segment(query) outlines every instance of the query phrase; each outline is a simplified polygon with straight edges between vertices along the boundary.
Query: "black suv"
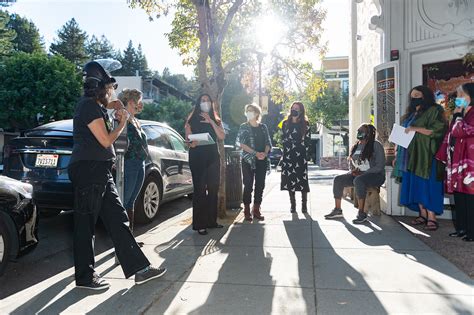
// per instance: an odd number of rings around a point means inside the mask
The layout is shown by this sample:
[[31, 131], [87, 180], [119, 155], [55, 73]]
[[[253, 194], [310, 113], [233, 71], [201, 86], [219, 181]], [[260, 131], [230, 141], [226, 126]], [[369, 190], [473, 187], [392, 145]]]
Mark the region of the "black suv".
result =
[[[73, 209], [73, 192], [67, 169], [72, 151], [73, 143], [73, 123], [71, 119], [46, 124], [25, 132], [24, 136], [13, 139], [4, 148], [4, 175], [32, 184], [35, 192], [35, 201], [42, 214], [56, 214], [63, 210]], [[191, 173], [189, 168], [187, 147], [182, 137], [174, 130], [165, 124], [142, 120], [141, 124], [148, 138], [148, 144], [150, 155], [146, 162], [145, 182], [135, 204], [135, 218], [137, 222], [149, 222], [156, 216], [160, 203], [191, 194], [193, 190]]]

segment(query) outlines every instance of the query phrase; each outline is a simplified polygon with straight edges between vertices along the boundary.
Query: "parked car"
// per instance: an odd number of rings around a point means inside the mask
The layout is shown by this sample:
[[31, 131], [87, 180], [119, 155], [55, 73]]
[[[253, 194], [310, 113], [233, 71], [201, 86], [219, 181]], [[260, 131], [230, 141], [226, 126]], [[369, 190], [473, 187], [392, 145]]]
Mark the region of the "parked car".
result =
[[[73, 143], [73, 123], [71, 119], [46, 124], [25, 132], [24, 136], [13, 139], [9, 144], [4, 147], [4, 175], [32, 184], [35, 192], [35, 200], [41, 214], [56, 214], [63, 210], [73, 209], [73, 192], [71, 183], [68, 176], [67, 169], [72, 151]], [[191, 173], [189, 168], [187, 147], [182, 137], [174, 130], [165, 124], [151, 121], [141, 121], [142, 127], [147, 135], [150, 154], [146, 162], [146, 171], [144, 184], [135, 205], [135, 220], [142, 223], [152, 221], [158, 212], [160, 204], [192, 193], [193, 189]]]
[[272, 166], [276, 167], [282, 157], [282, 153], [283, 154], [281, 149], [277, 147], [272, 147], [272, 148], [268, 155], [269, 158]]
[[32, 197], [33, 191], [33, 187], [29, 184], [18, 181], [4, 176], [0, 176], [0, 276], [2, 275], [9, 261], [22, 255], [33, 249], [38, 244], [38, 219], [36, 207]]

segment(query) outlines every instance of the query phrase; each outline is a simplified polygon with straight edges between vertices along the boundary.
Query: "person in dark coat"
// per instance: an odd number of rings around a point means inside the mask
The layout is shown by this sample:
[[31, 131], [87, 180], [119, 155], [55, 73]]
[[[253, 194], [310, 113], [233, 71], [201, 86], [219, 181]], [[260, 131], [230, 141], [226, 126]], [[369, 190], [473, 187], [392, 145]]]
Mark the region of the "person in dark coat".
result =
[[282, 137], [283, 147], [283, 151], [281, 181], [281, 190], [288, 190], [289, 193], [291, 206], [290, 211], [296, 213], [296, 207], [295, 192], [300, 190], [302, 198], [302, 212], [305, 213], [308, 211], [307, 202], [307, 195], [310, 190], [308, 180], [308, 165], [310, 141], [311, 140], [309, 123], [305, 113], [305, 108], [302, 102], [293, 102], [290, 112], [287, 118], [283, 123], [282, 128], [283, 133]]

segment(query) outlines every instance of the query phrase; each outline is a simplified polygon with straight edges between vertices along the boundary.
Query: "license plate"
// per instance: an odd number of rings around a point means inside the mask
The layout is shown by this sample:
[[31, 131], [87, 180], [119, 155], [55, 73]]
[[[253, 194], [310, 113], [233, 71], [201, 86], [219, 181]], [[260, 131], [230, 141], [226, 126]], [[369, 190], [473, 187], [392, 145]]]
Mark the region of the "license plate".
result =
[[57, 165], [58, 159], [58, 155], [50, 154], [38, 154], [36, 159], [35, 166], [36, 167], [55, 168]]

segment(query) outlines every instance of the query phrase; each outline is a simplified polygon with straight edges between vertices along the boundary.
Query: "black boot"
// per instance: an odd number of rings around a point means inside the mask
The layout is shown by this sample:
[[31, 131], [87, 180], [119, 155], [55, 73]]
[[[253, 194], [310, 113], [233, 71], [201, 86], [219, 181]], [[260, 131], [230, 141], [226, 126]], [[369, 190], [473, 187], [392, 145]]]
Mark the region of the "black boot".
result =
[[295, 192], [293, 191], [289, 191], [290, 201], [291, 206], [290, 211], [291, 213], [295, 213], [296, 211], [296, 205]]
[[302, 213], [306, 213], [308, 212], [307, 205], [307, 192], [303, 191], [302, 192]]

